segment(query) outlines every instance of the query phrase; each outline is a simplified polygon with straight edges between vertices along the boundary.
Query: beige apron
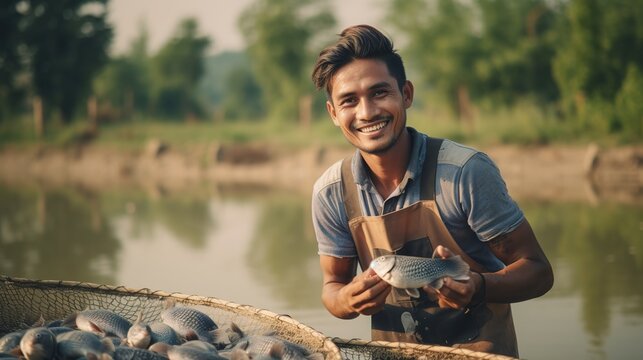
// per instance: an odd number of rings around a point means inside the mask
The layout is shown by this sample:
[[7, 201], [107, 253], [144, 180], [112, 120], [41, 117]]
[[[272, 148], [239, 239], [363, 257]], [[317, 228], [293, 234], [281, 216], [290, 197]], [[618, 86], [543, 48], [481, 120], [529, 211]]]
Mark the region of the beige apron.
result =
[[[421, 298], [412, 298], [403, 290], [394, 288], [388, 296], [384, 310], [372, 316], [372, 339], [396, 342], [407, 342], [444, 345], [518, 357], [518, 351], [510, 305], [484, 302], [465, 310], [438, 307], [437, 303], [429, 298], [425, 292], [420, 290]], [[394, 254], [431, 257], [435, 247], [442, 245], [463, 258], [470, 266], [473, 271], [486, 272], [485, 268], [468, 256], [455, 241], [442, 221], [437, 208], [434, 188], [438, 154], [442, 140], [430, 138], [429, 145], [422, 173], [421, 201], [403, 209], [380, 216], [362, 216], [361, 209], [351, 168], [351, 157], [344, 159], [342, 166], [342, 180], [346, 211], [349, 219], [349, 226], [357, 249], [361, 270], [367, 269], [372, 259], [385, 254]]]

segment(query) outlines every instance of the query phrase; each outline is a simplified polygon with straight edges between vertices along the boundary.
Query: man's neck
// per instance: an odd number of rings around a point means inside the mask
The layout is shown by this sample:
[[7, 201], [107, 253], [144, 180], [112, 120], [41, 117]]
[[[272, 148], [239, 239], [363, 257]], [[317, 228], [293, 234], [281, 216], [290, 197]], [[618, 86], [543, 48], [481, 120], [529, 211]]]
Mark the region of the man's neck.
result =
[[384, 200], [399, 186], [403, 179], [410, 160], [410, 155], [412, 143], [410, 135], [408, 131], [403, 131], [395, 145], [384, 153], [376, 154], [361, 153], [362, 156], [369, 170], [369, 174], [373, 183]]

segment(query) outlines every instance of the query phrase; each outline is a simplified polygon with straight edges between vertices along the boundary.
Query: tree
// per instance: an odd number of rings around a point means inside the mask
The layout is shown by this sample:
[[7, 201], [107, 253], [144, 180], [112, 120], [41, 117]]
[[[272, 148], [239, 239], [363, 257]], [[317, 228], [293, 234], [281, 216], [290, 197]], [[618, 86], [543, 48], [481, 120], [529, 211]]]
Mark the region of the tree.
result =
[[174, 35], [160, 50], [152, 59], [152, 78], [153, 92], [152, 96], [154, 109], [159, 114], [172, 117], [181, 116], [193, 117], [199, 115], [201, 111], [196, 95], [199, 81], [204, 72], [204, 61], [205, 53], [211, 42], [207, 36], [198, 36], [198, 22], [192, 18], [182, 20]]
[[147, 110], [150, 94], [149, 63], [149, 58], [147, 50], [148, 33], [146, 27], [142, 25], [138, 35], [131, 44], [129, 51], [125, 54], [111, 59], [96, 78], [93, 84], [94, 93], [98, 99], [103, 115], [114, 116], [130, 116], [135, 111], [143, 112]]
[[108, 60], [107, 50], [112, 38], [112, 28], [106, 21], [108, 0], [61, 0], [57, 1], [41, 0], [25, 0], [20, 3], [23, 14], [24, 39], [28, 53], [26, 57], [31, 75], [31, 83], [34, 94], [42, 99], [46, 109], [57, 111], [64, 122], [69, 122], [78, 106], [83, 103], [90, 92], [90, 88], [93, 77]]
[[331, 27], [336, 22], [326, 1], [302, 0], [257, 0], [240, 17], [239, 24], [246, 41], [255, 76], [262, 90], [264, 105], [272, 118], [278, 118], [287, 120], [297, 118], [300, 102], [312, 93], [313, 89], [309, 79], [309, 74], [313, 53], [310, 47], [315, 39], [315, 35]]
[[[627, 94], [636, 94], [635, 88], [640, 85], [639, 75], [643, 68], [643, 0], [616, 0], [612, 1], [602, 0], [571, 0], [566, 9], [566, 19], [561, 32], [568, 35], [561, 39], [558, 52], [554, 60], [554, 75], [562, 94], [562, 99], [568, 114], [576, 114], [581, 126], [586, 127], [595, 125], [588, 123], [589, 113], [586, 108], [588, 100], [603, 104], [612, 104], [620, 93], [620, 102], [628, 103]], [[603, 116], [601, 122], [612, 122], [607, 126], [600, 126], [615, 131], [624, 127], [620, 120]], [[608, 113], [610, 105], [603, 105], [602, 111]], [[629, 83], [625, 77], [630, 77]]]
[[22, 36], [20, 26], [22, 16], [17, 7], [20, 2], [19, 0], [7, 0], [0, 3], [0, 121], [7, 118], [17, 110], [17, 106], [23, 98], [24, 94], [24, 86], [20, 86], [19, 81], [19, 76], [24, 70], [19, 51]]
[[405, 50], [412, 66], [420, 70], [421, 78], [429, 88], [434, 89], [446, 97], [461, 119], [470, 119], [473, 115], [472, 100], [489, 99], [501, 104], [510, 104], [519, 97], [531, 95], [548, 101], [556, 97], [556, 86], [551, 74], [550, 65], [554, 52], [551, 35], [555, 20], [556, 13], [549, 8], [544, 0], [482, 0], [466, 1], [438, 0], [433, 1], [419, 0], [396, 0], [391, 3], [389, 21], [406, 36], [408, 45]]

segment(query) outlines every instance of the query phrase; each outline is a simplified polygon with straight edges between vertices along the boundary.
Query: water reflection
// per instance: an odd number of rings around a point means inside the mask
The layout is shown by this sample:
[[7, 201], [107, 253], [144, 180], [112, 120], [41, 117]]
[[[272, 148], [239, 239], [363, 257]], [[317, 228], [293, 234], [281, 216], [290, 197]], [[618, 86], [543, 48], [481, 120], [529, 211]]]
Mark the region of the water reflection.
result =
[[97, 198], [90, 193], [63, 190], [45, 191], [36, 189], [10, 190], [0, 187], [0, 269], [3, 274], [40, 279], [61, 279], [91, 281], [101, 283], [113, 283], [115, 274], [118, 270], [118, 253], [121, 245], [105, 217]]
[[262, 203], [262, 214], [251, 246], [248, 250], [247, 257], [249, 263], [257, 280], [271, 285], [273, 295], [286, 303], [293, 308], [305, 307], [314, 304], [319, 304], [319, 289], [321, 282], [315, 237], [310, 224], [311, 212], [307, 197], [292, 195], [273, 196]]
[[[150, 194], [142, 190], [124, 190], [94, 193], [77, 189], [10, 188], [0, 185], [0, 272], [11, 276], [41, 279], [63, 279], [157, 289], [218, 297], [293, 315], [299, 320], [331, 336], [368, 337], [367, 322], [347, 322], [332, 318], [320, 304], [321, 278], [312, 228], [308, 195], [265, 189], [251, 191], [230, 189]], [[620, 358], [643, 351], [641, 341], [629, 341], [643, 330], [643, 239], [642, 235], [643, 206], [635, 204], [602, 204], [523, 202], [519, 201], [554, 267], [557, 283], [546, 296], [514, 306], [522, 357], [538, 358], [577, 357]], [[555, 346], [564, 339], [565, 353]], [[349, 327], [359, 323], [359, 330]]]

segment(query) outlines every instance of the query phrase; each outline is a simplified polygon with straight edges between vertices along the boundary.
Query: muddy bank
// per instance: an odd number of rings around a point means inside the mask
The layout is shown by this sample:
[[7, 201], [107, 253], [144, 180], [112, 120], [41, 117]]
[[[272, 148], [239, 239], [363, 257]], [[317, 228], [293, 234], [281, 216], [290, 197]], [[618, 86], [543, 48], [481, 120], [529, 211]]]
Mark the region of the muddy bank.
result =
[[[206, 145], [186, 150], [178, 150], [159, 141], [150, 141], [145, 149], [140, 151], [119, 151], [90, 145], [71, 149], [59, 149], [40, 147], [24, 149], [6, 148], [0, 151], [0, 180], [8, 185], [33, 183], [53, 186], [74, 185], [98, 191], [104, 189], [128, 186], [138, 186], [148, 188], [160, 187], [167, 191], [178, 191], [199, 183], [275, 186], [307, 193], [317, 177], [332, 163], [352, 153], [350, 148], [315, 147], [294, 152], [258, 144], [227, 146], [216, 144]], [[497, 146], [481, 149], [489, 154], [496, 162], [506, 180], [511, 194], [518, 199], [532, 199], [593, 202], [612, 201], [643, 204], [643, 146], [602, 149], [591, 145], [581, 147], [551, 146], [533, 147]]]

